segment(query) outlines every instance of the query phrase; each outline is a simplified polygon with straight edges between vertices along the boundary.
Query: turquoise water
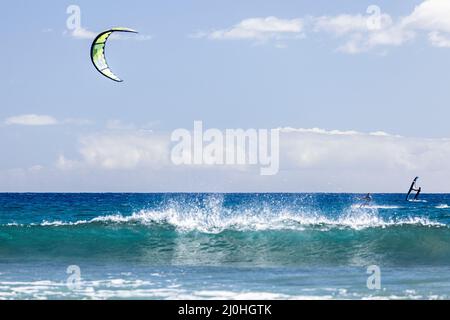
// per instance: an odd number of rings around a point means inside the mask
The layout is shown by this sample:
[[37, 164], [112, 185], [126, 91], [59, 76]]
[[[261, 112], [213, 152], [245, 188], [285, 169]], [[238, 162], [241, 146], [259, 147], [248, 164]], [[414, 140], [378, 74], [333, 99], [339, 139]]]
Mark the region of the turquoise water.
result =
[[[374, 298], [449, 299], [450, 293], [450, 194], [423, 195], [420, 202], [406, 202], [402, 194], [376, 194], [371, 204], [361, 207], [360, 195], [348, 194], [0, 194], [0, 298], [92, 298], [96, 299], [117, 298], [190, 299], [223, 298], [265, 299], [328, 298], [354, 299]], [[367, 268], [376, 264], [381, 270], [381, 290], [367, 289]], [[75, 287], [67, 285], [67, 268], [74, 265], [79, 268], [81, 277]]]

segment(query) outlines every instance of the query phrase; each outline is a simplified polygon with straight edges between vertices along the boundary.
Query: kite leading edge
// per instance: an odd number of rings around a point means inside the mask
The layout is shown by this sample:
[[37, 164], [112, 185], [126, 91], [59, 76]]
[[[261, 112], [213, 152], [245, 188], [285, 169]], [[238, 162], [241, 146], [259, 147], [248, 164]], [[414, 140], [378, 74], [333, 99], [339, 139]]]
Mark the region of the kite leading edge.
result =
[[119, 82], [123, 81], [112, 72], [107, 63], [105, 56], [105, 49], [106, 43], [110, 35], [114, 32], [120, 32], [139, 33], [133, 29], [125, 28], [112, 28], [99, 34], [95, 39], [92, 44], [91, 49], [91, 60], [97, 70], [106, 77], [114, 81]]

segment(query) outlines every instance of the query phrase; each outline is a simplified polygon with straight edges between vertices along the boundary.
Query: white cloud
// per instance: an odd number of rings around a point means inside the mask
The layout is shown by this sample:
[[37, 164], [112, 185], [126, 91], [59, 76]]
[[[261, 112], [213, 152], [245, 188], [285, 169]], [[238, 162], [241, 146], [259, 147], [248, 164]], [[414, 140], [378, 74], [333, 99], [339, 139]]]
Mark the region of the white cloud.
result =
[[41, 126], [54, 125], [58, 124], [58, 121], [54, 118], [52, 116], [44, 115], [28, 114], [24, 114], [26, 115], [21, 115], [9, 117], [10, 118], [5, 119], [4, 123], [7, 125], [14, 125], [35, 126]]
[[343, 14], [335, 16], [325, 16], [314, 18], [314, 30], [317, 32], [323, 31], [336, 34], [337, 35], [344, 35], [350, 33], [367, 31], [367, 17], [360, 14], [356, 15]]
[[399, 46], [413, 39], [416, 34], [412, 31], [404, 28], [397, 23], [395, 23], [390, 15], [384, 13], [380, 13], [376, 18], [372, 16], [357, 14], [355, 15], [343, 14], [335, 16], [324, 16], [313, 19], [314, 30], [317, 32], [323, 32], [330, 33], [338, 37], [347, 37], [347, 41], [342, 45], [338, 47], [338, 51], [353, 54], [367, 51], [380, 46]]
[[[298, 129], [294, 131], [290, 129], [288, 134], [282, 136], [281, 144], [282, 152], [280, 163], [294, 169], [306, 168], [326, 170], [336, 175], [343, 169], [347, 170], [362, 171], [375, 169], [387, 175], [390, 170], [411, 170], [421, 168], [430, 167], [430, 163], [419, 159], [425, 155], [429, 155], [428, 160], [432, 159], [433, 154], [439, 153], [431, 147], [439, 141], [423, 139], [412, 139], [395, 136], [383, 132], [365, 133], [354, 131], [346, 131], [315, 129]], [[450, 156], [450, 141], [445, 141], [443, 150]]]
[[421, 29], [429, 31], [433, 31], [446, 32], [450, 33], [450, 1], [446, 0], [426, 0], [420, 4], [421, 5], [416, 6], [412, 13], [402, 19], [402, 25], [408, 28]]
[[[76, 39], [81, 39], [94, 40], [95, 38], [98, 34], [98, 32], [91, 31], [82, 27], [80, 27], [68, 32], [66, 31], [65, 30], [64, 34], [68, 34], [72, 37]], [[131, 35], [127, 34], [115, 33], [110, 36], [110, 40], [126, 40], [143, 41], [147, 41], [153, 39], [153, 35], [139, 34], [133, 34]]]
[[34, 165], [30, 167], [29, 166], [28, 171], [32, 173], [36, 173], [41, 171], [45, 168], [41, 165]]
[[76, 161], [68, 159], [63, 155], [59, 155], [59, 156], [56, 162], [56, 166], [58, 169], [65, 170], [70, 170], [79, 167], [79, 163]]
[[314, 127], [316, 128], [301, 128], [283, 127], [277, 129], [282, 133], [306, 133], [326, 135], [345, 136], [362, 136], [367, 135], [372, 136], [395, 137], [402, 137], [398, 135], [392, 135], [383, 131], [377, 131], [368, 133], [364, 133], [353, 130], [330, 130]]
[[138, 41], [146, 41], [151, 40], [153, 39], [153, 35], [149, 35], [139, 34], [137, 35], [133, 35], [133, 37], [129, 37], [130, 39]]
[[89, 125], [93, 123], [92, 121], [85, 119], [73, 118], [69, 118], [61, 120], [58, 120], [52, 116], [47, 115], [26, 114], [22, 115], [12, 116], [5, 119], [4, 122], [5, 125], [12, 125], [35, 126], [40, 126], [59, 125], [63, 124], [80, 125], [80, 126], [85, 125]]
[[378, 31], [372, 32], [369, 37], [368, 42], [369, 47], [373, 47], [382, 45], [387, 46], [399, 46], [411, 40], [415, 37], [415, 32], [402, 28], [398, 26], [393, 26], [386, 29], [382, 29]]
[[315, 19], [314, 30], [331, 33], [337, 36], [344, 37], [348, 37], [347, 41], [337, 49], [340, 51], [353, 54], [367, 51], [382, 46], [400, 46], [414, 39], [419, 32], [424, 31], [428, 32], [428, 38], [432, 46], [441, 47], [450, 47], [450, 1], [446, 0], [426, 0], [419, 4], [408, 16], [400, 17], [395, 20], [388, 14], [382, 13], [376, 18], [381, 22], [379, 28], [368, 28], [368, 23], [372, 17], [358, 14], [354, 15], [345, 14], [329, 17], [321, 17]]
[[61, 123], [81, 126], [91, 125], [95, 122], [94, 121], [86, 119], [78, 118], [67, 118], [59, 122]]
[[450, 47], [450, 1], [446, 0], [426, 0], [416, 7], [411, 14], [401, 19], [400, 25], [405, 29], [423, 31], [428, 31], [428, 38], [432, 46], [439, 47]]
[[[137, 167], [158, 167], [168, 162], [169, 157], [169, 140], [159, 136], [137, 132], [120, 134], [99, 134], [85, 137], [80, 140], [81, 146], [79, 151], [82, 157], [82, 162], [90, 166], [99, 167], [105, 169], [133, 169]], [[67, 163], [67, 159], [63, 158], [62, 164]]]
[[217, 30], [209, 32], [199, 32], [193, 35], [194, 38], [204, 38], [204, 37], [215, 40], [240, 39], [247, 39], [261, 41], [266, 41], [270, 39], [276, 39], [276, 40], [295, 37], [297, 38], [302, 36], [303, 22], [301, 19], [282, 19], [271, 16], [264, 18], [250, 18], [242, 20], [242, 21], [230, 28], [226, 29]]
[[132, 130], [136, 129], [136, 125], [132, 123], [124, 123], [123, 121], [116, 119], [111, 119], [113, 120], [108, 120], [106, 124], [106, 128], [109, 130]]
[[92, 40], [96, 38], [97, 33], [94, 32], [86, 29], [82, 27], [78, 27], [80, 28], [76, 28], [70, 32], [70, 34], [73, 38], [80, 39], [88, 39]]
[[285, 127], [281, 128], [277, 128], [282, 133], [311, 133], [327, 135], [357, 135], [362, 134], [358, 132], [353, 130], [341, 131], [343, 130], [329, 130], [318, 128], [300, 128]]
[[434, 32], [430, 32], [428, 36], [429, 38], [430, 43], [434, 46], [437, 47], [445, 48], [450, 47], [450, 35], [445, 35], [437, 31], [432, 31]]
[[357, 35], [354, 35], [342, 45], [337, 48], [337, 51], [344, 53], [351, 54], [357, 54], [368, 50], [369, 49], [367, 45], [364, 45], [364, 41], [362, 36], [359, 34], [355, 34]]

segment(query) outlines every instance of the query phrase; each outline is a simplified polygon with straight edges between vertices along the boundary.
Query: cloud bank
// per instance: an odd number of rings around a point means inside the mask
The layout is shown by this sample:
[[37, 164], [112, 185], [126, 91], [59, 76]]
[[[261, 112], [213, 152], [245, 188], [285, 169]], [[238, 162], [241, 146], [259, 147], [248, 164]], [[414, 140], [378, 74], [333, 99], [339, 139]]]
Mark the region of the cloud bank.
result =
[[225, 40], [248, 39], [252, 39], [260, 41], [266, 41], [272, 39], [281, 39], [301, 36], [303, 28], [303, 21], [300, 19], [282, 19], [271, 16], [270, 17], [260, 18], [253, 18], [245, 19], [232, 27], [227, 29], [221, 29], [208, 32], [201, 32], [194, 35], [194, 37], [202, 38], [203, 37], [214, 40]]
[[63, 153], [56, 156], [54, 164], [31, 166], [40, 170], [17, 169], [0, 172], [0, 177], [4, 183], [2, 188], [19, 189], [21, 181], [27, 190], [37, 185], [40, 191], [46, 190], [41, 183], [48, 184], [47, 190], [82, 191], [171, 191], [195, 192], [199, 191], [222, 192], [389, 192], [404, 192], [412, 177], [419, 175], [425, 192], [449, 192], [450, 166], [450, 139], [404, 137], [383, 132], [364, 133], [351, 130], [329, 130], [317, 128], [279, 128], [280, 134], [280, 172], [273, 176], [260, 176], [259, 167], [250, 165], [174, 165], [170, 160], [171, 147], [170, 134], [147, 133], [136, 130], [109, 131], [83, 136], [78, 140], [77, 155], [68, 156]]
[[[376, 48], [397, 47], [413, 41], [424, 32], [432, 46], [441, 48], [450, 47], [450, 0], [426, 0], [411, 10], [411, 14], [401, 17], [395, 17], [383, 12], [376, 6], [369, 6], [365, 14], [353, 14], [345, 13], [329, 16], [308, 16], [291, 19], [284, 19], [275, 16], [247, 18], [229, 28], [197, 32], [195, 37], [213, 40], [250, 40], [260, 42], [276, 41], [282, 39], [299, 39], [320, 34], [329, 35], [343, 42], [336, 50], [344, 53], [353, 54], [369, 51]], [[276, 43], [277, 48], [280, 43]]]
[[[70, 31], [71, 32], [65, 31], [64, 33], [75, 39], [84, 40], [94, 40], [95, 38], [99, 33], [100, 32], [95, 32], [82, 27], [78, 27]], [[115, 33], [110, 36], [110, 40], [124, 40], [145, 41], [150, 40], [154, 37], [152, 35], [138, 34], [137, 35], [133, 34], [133, 36], [120, 34]]]
[[9, 117], [4, 120], [4, 124], [7, 125], [13, 125], [34, 126], [42, 126], [53, 125], [58, 124], [58, 122], [54, 117], [46, 115], [26, 114], [25, 115], [21, 115]]
[[13, 116], [6, 118], [3, 122], [3, 124], [9, 126], [15, 125], [20, 126], [49, 126], [66, 124], [77, 125], [88, 125], [92, 124], [92, 121], [85, 119], [74, 118], [70, 118], [59, 120], [52, 116], [48, 115], [26, 114], [21, 115]]

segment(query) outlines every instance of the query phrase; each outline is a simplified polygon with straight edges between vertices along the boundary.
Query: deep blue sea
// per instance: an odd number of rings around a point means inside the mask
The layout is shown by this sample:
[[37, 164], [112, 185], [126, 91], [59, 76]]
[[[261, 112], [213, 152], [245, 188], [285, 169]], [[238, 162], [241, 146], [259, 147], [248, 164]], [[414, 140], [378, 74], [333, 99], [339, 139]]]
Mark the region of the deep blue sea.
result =
[[[374, 194], [372, 203], [362, 206], [361, 195], [352, 194], [62, 194], [0, 194], [0, 299], [283, 299], [378, 299], [388, 298], [411, 299], [450, 299], [450, 194], [424, 194], [418, 202], [405, 201], [403, 194]], [[369, 265], [379, 268], [380, 289], [367, 287]]]

